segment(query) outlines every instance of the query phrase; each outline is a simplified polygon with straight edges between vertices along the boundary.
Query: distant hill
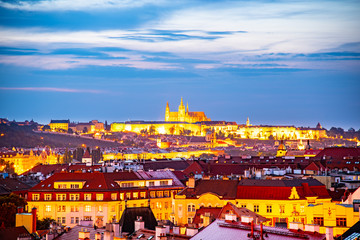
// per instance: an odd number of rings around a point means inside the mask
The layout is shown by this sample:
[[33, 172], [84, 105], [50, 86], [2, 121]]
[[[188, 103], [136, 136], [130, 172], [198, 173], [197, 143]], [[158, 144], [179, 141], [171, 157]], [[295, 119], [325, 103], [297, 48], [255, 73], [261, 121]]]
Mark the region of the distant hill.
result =
[[86, 146], [93, 147], [99, 146], [100, 147], [117, 147], [121, 145], [119, 143], [111, 142], [104, 141], [96, 139], [85, 138], [78, 136], [73, 135], [61, 134], [46, 132], [34, 132], [31, 126], [19, 126], [15, 124], [12, 124], [9, 126], [5, 124], [0, 124], [0, 147], [16, 147], [31, 148], [39, 146], [62, 147], [77, 147], [83, 144], [86, 144]]

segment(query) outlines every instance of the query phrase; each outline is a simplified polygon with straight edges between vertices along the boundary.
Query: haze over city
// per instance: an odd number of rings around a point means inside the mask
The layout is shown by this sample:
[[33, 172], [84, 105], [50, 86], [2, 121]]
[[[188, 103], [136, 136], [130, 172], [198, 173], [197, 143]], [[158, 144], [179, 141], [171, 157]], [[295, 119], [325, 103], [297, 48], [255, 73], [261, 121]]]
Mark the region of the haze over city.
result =
[[41, 1], [0, 1], [0, 116], [16, 121], [33, 120], [47, 124], [52, 119], [68, 119], [76, 121], [88, 121], [94, 119], [110, 122], [132, 120], [163, 120], [166, 103], [169, 100], [170, 110], [176, 110], [182, 96], [189, 103], [189, 111], [203, 111], [213, 120], [223, 120], [245, 123], [247, 116], [255, 124], [314, 126], [319, 122], [325, 127], [360, 128], [359, 59], [360, 3], [356, 1], [273, 1], [116, 1], [45, 0]]

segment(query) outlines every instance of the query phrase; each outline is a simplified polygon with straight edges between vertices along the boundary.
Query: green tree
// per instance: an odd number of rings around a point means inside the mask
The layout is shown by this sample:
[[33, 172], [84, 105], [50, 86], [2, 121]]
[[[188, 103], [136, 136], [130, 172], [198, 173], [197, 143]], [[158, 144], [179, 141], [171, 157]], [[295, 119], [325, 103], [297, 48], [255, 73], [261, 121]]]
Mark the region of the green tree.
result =
[[142, 129], [140, 132], [141, 134], [146, 135], [148, 134], [148, 130], [146, 129]]
[[48, 218], [44, 218], [41, 220], [37, 219], [37, 230], [44, 230], [49, 229], [51, 223], [54, 222], [55, 222], [55, 220], [51, 218], [47, 217]]
[[66, 148], [65, 153], [64, 152], [62, 163], [71, 163], [72, 159], [72, 156], [71, 151], [68, 150], [68, 148]]
[[155, 126], [153, 125], [151, 125], [149, 129], [149, 131], [150, 135], [154, 135], [156, 132]]
[[7, 196], [1, 196], [0, 199], [0, 226], [4, 221], [5, 227], [14, 227], [15, 225], [15, 220], [17, 209], [17, 207], [24, 207], [26, 204], [26, 200], [23, 198], [13, 193]]
[[72, 128], [69, 128], [67, 132], [69, 134], [73, 134], [73, 132]]
[[51, 129], [49, 125], [45, 125], [42, 127], [42, 131], [50, 131]]

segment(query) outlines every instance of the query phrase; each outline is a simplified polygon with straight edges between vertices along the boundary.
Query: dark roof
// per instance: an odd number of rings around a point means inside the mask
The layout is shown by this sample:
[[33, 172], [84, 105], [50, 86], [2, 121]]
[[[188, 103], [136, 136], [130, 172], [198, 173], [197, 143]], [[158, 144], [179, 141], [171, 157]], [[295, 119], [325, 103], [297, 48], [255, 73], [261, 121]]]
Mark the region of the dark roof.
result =
[[27, 190], [31, 188], [32, 187], [24, 183], [17, 179], [7, 178], [4, 179], [0, 178], [0, 195], [7, 194], [9, 194], [14, 191], [20, 191]]
[[157, 222], [155, 217], [150, 207], [135, 207], [131, 208], [127, 207], [124, 211], [119, 222], [120, 226], [122, 227], [122, 231], [125, 232], [129, 233], [133, 233], [135, 229], [135, 225], [134, 227], [135, 222], [138, 218], [138, 216], [141, 216], [143, 221], [144, 221], [146, 229], [155, 230], [156, 225], [157, 227]]
[[334, 158], [342, 159], [345, 157], [351, 156], [354, 157], [360, 157], [360, 148], [341, 147], [335, 147], [331, 148], [326, 148], [324, 149], [316, 155], [316, 158], [321, 158], [324, 156], [326, 156]]
[[185, 195], [189, 198], [195, 198], [200, 195], [208, 193], [212, 193], [221, 196], [225, 199], [234, 199], [236, 198], [237, 186], [239, 182], [238, 180], [199, 180], [196, 185], [195, 188], [186, 188], [178, 194], [181, 195]]
[[210, 222], [211, 222], [216, 219], [219, 214], [220, 213], [222, 208], [220, 207], [203, 207], [203, 206], [196, 210], [195, 216], [192, 223], [195, 224], [199, 224], [201, 223], [200, 219], [201, 220], [200, 216], [202, 215], [206, 215], [204, 214], [207, 213], [210, 215]]
[[[339, 240], [341, 239], [344, 240], [351, 240], [358, 239], [358, 238], [360, 235], [360, 221], [359, 221], [356, 223], [349, 229], [340, 236], [337, 238], [335, 239]], [[347, 238], [352, 235], [353, 235], [353, 237]]]
[[[221, 219], [225, 218], [225, 214], [230, 210], [234, 210], [232, 211], [238, 216], [236, 217], [241, 218], [241, 216], [249, 216], [254, 218], [256, 223], [265, 222], [268, 220], [268, 219], [246, 208], [239, 208], [230, 202], [228, 202], [221, 210], [219, 213], [217, 218], [221, 218]], [[239, 219], [240, 221], [242, 220], [240, 219]]]
[[239, 186], [255, 186], [274, 187], [293, 187], [302, 186], [303, 183], [308, 183], [310, 187], [311, 186], [323, 186], [323, 184], [317, 180], [315, 179], [301, 179], [281, 180], [273, 180], [253, 179], [243, 179], [239, 182]]
[[70, 121], [68, 120], [51, 120], [50, 124], [51, 123], [68, 123], [69, 125]]
[[27, 237], [31, 237], [31, 239], [34, 239], [27, 230], [24, 226], [20, 226], [22, 227], [14, 227], [2, 229], [0, 227], [0, 239], [13, 240], [17, 240], [19, 236]]
[[179, 171], [186, 169], [189, 165], [189, 163], [187, 161], [183, 160], [175, 160], [177, 161], [169, 160], [160, 160], [156, 161], [147, 161], [143, 164], [144, 168], [144, 170], [155, 170], [168, 168], [176, 170], [181, 170]]

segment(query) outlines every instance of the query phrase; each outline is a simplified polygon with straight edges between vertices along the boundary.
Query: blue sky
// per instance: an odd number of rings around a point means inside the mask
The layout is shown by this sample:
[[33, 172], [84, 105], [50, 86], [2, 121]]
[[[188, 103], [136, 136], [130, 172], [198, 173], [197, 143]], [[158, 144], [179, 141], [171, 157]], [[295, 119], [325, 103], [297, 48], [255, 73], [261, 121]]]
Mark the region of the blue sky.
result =
[[110, 122], [132, 120], [163, 120], [166, 102], [169, 101], [171, 110], [177, 109], [181, 95], [189, 104], [190, 111], [203, 111], [214, 120], [224, 120], [245, 123], [247, 116], [253, 124], [314, 126], [319, 122], [325, 127], [360, 128], [360, 1], [275, 1], [136, 0], [62, 0], [0, 1], [0, 116], [20, 121], [33, 119], [46, 124], [52, 119], [69, 119], [73, 121], [88, 121], [94, 119]]

